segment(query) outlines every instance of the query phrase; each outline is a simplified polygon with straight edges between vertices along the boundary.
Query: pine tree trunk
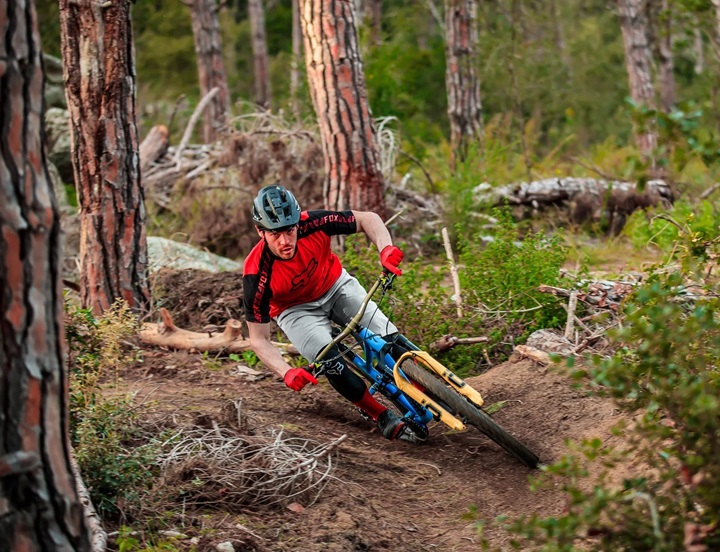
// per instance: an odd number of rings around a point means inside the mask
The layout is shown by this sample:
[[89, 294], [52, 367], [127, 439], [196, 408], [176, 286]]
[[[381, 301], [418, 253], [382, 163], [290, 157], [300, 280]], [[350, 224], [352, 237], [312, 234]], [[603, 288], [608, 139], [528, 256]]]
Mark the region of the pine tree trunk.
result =
[[130, 0], [116, 0], [106, 5], [92, 0], [59, 0], [64, 78], [71, 128], [71, 155], [80, 209], [81, 298], [83, 305], [99, 315], [121, 297], [135, 310], [144, 309], [150, 300], [146, 276], [147, 262], [144, 197], [140, 181], [138, 133], [135, 118], [135, 72], [130, 15]]
[[300, 75], [299, 66], [302, 54], [302, 32], [300, 24], [299, 4], [299, 0], [291, 0], [292, 4], [292, 55], [290, 81], [290, 91], [292, 110], [296, 120], [300, 121], [300, 104], [299, 100], [300, 86]]
[[[642, 0], [618, 0], [619, 13], [624, 45], [626, 65], [628, 75], [630, 94], [636, 105], [655, 108], [654, 93], [651, 75], [651, 56], [647, 36], [647, 22], [641, 9]], [[639, 149], [643, 155], [652, 160], [653, 152], [657, 145], [657, 133], [651, 124], [648, 128], [637, 130], [636, 135], [636, 141]]]
[[660, 84], [660, 96], [663, 112], [670, 113], [674, 107], [675, 103], [674, 59], [672, 49], [672, 13], [669, 0], [662, 0], [662, 5], [660, 17], [659, 62]]
[[262, 0], [248, 0], [248, 16], [250, 21], [254, 67], [254, 79], [255, 103], [264, 108], [269, 108], [271, 96], [269, 66], [269, 62], [266, 33], [265, 28], [265, 18]]
[[381, 45], [382, 39], [382, 0], [366, 0], [365, 9], [365, 15], [369, 22], [370, 34], [370, 43], [375, 46]]
[[384, 182], [380, 166], [376, 132], [371, 115], [367, 97], [367, 91], [360, 56], [352, 2], [348, 0], [301, 0], [301, 14], [308, 81], [315, 110], [318, 117], [324, 153], [326, 174], [324, 194], [326, 207], [330, 209], [353, 209], [373, 211], [385, 217]]
[[90, 539], [74, 479], [67, 439], [67, 381], [63, 363], [64, 317], [60, 270], [60, 235], [59, 216], [43, 149], [43, 79], [37, 19], [33, 3], [23, 0], [0, 0], [0, 125], [4, 132], [0, 136], [0, 290], [0, 316], [2, 336], [0, 343], [0, 522], [0, 551], [90, 551]]
[[447, 0], [445, 8], [446, 44], [446, 79], [453, 159], [453, 166], [467, 157], [470, 145], [480, 137], [482, 130], [482, 115], [477, 58], [478, 39], [477, 18], [477, 0]]
[[214, 142], [218, 137], [219, 132], [226, 127], [229, 112], [230, 96], [222, 51], [222, 46], [218, 15], [218, 9], [215, 0], [193, 0], [191, 6], [191, 16], [201, 97], [205, 97], [211, 90], [217, 87], [219, 91], [205, 109], [203, 123], [203, 138], [206, 143]]

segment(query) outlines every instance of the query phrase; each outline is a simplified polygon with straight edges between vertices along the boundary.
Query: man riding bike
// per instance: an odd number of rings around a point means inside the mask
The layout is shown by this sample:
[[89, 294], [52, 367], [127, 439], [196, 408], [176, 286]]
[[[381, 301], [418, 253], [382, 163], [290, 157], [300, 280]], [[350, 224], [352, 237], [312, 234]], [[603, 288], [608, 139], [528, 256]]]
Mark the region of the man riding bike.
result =
[[[274, 185], [262, 188], [253, 202], [252, 214], [260, 240], [245, 259], [243, 279], [245, 316], [248, 325], [250, 345], [261, 361], [282, 379], [289, 388], [299, 392], [306, 384], [317, 384], [317, 379], [305, 368], [291, 367], [271, 342], [270, 320], [274, 320], [302, 355], [312, 363], [320, 352], [332, 341], [331, 321], [344, 326], [357, 313], [366, 294], [361, 284], [342, 267], [339, 259], [331, 249], [331, 236], [364, 232], [380, 252], [380, 262], [385, 269], [397, 275], [402, 273], [398, 266], [404, 255], [392, 242], [390, 234], [378, 215], [371, 212], [349, 210], [340, 212], [324, 210], [302, 211], [294, 195], [282, 186]], [[412, 432], [404, 420], [377, 402], [369, 392], [363, 380], [347, 366], [338, 349], [334, 347], [328, 354], [325, 374], [334, 389], [376, 422], [383, 436], [389, 439], [413, 440]], [[371, 300], [360, 324], [389, 341], [398, 330]]]

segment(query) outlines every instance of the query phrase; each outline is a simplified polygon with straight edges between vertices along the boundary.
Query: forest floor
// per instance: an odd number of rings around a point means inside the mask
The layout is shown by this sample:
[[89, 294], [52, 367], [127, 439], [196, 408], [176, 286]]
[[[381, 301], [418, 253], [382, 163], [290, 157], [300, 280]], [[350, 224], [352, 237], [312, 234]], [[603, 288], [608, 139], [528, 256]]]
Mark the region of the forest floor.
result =
[[[333, 453], [334, 470], [322, 492], [296, 507], [229, 509], [220, 504], [198, 511], [186, 510], [175, 515], [175, 529], [189, 538], [175, 543], [179, 550], [211, 551], [219, 542], [232, 542], [236, 550], [275, 551], [464, 551], [481, 549], [477, 520], [485, 520], [483, 536], [494, 550], [508, 545], [511, 537], [493, 522], [497, 516], [550, 515], [563, 513], [567, 497], [557, 488], [530, 491], [529, 477], [538, 473], [523, 466], [477, 430], [451, 431], [440, 425], [431, 426], [431, 438], [422, 445], [387, 441], [324, 381], [295, 394], [274, 376], [250, 382], [237, 371], [237, 362], [213, 360], [199, 353], [145, 348], [142, 363], [122, 371], [113, 392], [133, 392], [146, 420], [172, 419], [174, 424], [191, 424], [210, 419], [222, 425], [227, 405], [242, 399], [242, 411], [251, 432], [279, 431], [318, 443], [328, 443], [347, 436]], [[619, 442], [610, 430], [621, 418], [612, 403], [576, 388], [567, 376], [527, 359], [514, 358], [466, 381], [481, 392], [488, 404], [507, 401], [493, 418], [536, 452], [545, 464], [558, 460], [566, 451], [565, 441], [598, 437], [611, 445]], [[217, 323], [212, 316], [236, 317], [239, 282], [233, 283], [228, 276], [185, 273], [164, 276], [161, 285], [166, 302], [180, 327], [199, 329], [203, 323]], [[617, 476], [638, 466], [623, 466]], [[191, 317], [205, 311], [202, 321]], [[202, 305], [195, 299], [204, 296]]]

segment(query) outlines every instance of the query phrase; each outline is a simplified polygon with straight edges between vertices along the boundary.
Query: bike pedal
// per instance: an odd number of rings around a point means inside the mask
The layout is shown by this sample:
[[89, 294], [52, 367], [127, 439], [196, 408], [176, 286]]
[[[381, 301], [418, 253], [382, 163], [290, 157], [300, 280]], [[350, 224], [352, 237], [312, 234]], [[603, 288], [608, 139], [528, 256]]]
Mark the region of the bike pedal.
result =
[[[414, 421], [408, 418], [404, 417], [403, 420], [406, 426], [404, 433], [400, 437], [401, 440], [406, 440], [415, 443], [419, 443], [424, 442], [429, 437], [429, 429], [424, 425]], [[405, 433], [411, 433], [412, 435], [405, 439]]]
[[367, 421], [373, 421], [371, 417], [366, 412], [359, 408], [357, 408], [357, 410], [360, 414], [363, 419]]

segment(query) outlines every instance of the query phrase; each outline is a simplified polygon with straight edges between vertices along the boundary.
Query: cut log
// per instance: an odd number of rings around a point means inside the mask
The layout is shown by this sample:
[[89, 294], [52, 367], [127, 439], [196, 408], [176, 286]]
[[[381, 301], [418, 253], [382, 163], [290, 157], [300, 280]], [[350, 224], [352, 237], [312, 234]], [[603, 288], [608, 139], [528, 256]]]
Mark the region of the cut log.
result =
[[[169, 312], [165, 309], [160, 309], [161, 323], [145, 323], [139, 333], [141, 341], [148, 344], [175, 349], [181, 349], [202, 352], [213, 352], [240, 353], [251, 350], [250, 342], [242, 336], [242, 322], [232, 319], [228, 321], [222, 333], [215, 333], [211, 331], [203, 333], [186, 330], [176, 327]], [[290, 344], [275, 342], [272, 344], [286, 353], [293, 355], [299, 354], [296, 348]]]
[[519, 345], [515, 347], [514, 352], [524, 358], [528, 358], [544, 366], [551, 364], [550, 355], [544, 351], [537, 349], [533, 347], [523, 345]]
[[150, 166], [164, 155], [168, 148], [169, 142], [169, 131], [167, 126], [163, 125], [155, 125], [149, 132], [141, 144], [139, 150], [141, 175], [144, 175]]

